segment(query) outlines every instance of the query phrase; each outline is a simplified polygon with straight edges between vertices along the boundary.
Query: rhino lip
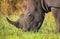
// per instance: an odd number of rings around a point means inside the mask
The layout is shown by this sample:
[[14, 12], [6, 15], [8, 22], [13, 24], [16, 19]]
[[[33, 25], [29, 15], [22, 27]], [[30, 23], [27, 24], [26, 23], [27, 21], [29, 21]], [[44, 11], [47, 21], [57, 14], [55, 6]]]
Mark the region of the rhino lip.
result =
[[30, 27], [26, 30], [30, 31], [34, 31], [35, 32], [39, 30], [42, 24], [42, 22], [38, 22], [33, 25], [34, 26], [28, 26]]

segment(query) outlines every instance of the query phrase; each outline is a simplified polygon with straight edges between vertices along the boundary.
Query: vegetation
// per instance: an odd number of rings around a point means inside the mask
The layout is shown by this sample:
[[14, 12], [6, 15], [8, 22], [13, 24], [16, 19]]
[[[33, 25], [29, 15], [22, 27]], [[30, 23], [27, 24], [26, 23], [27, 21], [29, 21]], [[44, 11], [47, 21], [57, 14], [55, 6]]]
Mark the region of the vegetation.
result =
[[26, 5], [25, 2], [26, 4], [26, 0], [22, 1], [24, 0], [17, 0], [19, 1], [15, 0], [0, 0], [0, 39], [60, 39], [60, 33], [55, 33], [56, 26], [54, 18], [51, 12], [50, 12], [45, 15], [45, 19], [43, 24], [39, 31], [34, 33], [33, 31], [29, 32], [28, 31], [26, 32], [22, 32], [20, 28], [19, 29], [15, 27], [7, 22], [6, 17], [7, 16], [9, 15], [10, 20], [16, 21], [14, 20], [17, 20], [19, 17], [16, 15], [22, 14], [24, 12], [24, 8], [22, 6]]
[[[34, 33], [34, 32], [22, 32], [21, 29], [19, 28], [20, 29], [17, 28], [7, 22], [5, 17], [2, 16], [0, 16], [0, 39], [60, 39], [60, 33], [55, 33], [56, 25], [55, 25], [55, 22], [54, 19], [51, 13], [46, 14], [45, 18], [46, 17], [42, 26], [41, 29], [39, 31]], [[10, 16], [10, 18], [11, 20], [17, 20], [17, 16], [16, 17], [12, 17]], [[15, 18], [15, 19], [12, 19]], [[49, 15], [50, 15], [50, 16]], [[49, 16], [49, 17], [48, 17]]]

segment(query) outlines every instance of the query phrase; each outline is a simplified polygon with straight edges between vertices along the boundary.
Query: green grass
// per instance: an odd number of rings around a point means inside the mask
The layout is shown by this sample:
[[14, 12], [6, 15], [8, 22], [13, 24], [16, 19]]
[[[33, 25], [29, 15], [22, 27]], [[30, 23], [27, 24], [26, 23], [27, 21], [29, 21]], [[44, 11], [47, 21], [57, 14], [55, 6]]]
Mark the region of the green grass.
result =
[[[35, 32], [22, 32], [21, 29], [19, 29], [8, 23], [5, 17], [0, 16], [0, 39], [60, 39], [60, 33], [55, 33], [56, 25], [55, 24], [54, 17], [52, 15], [48, 20], [46, 17], [43, 24], [40, 30], [39, 31], [34, 33]], [[12, 17], [11, 15], [10, 19], [13, 20], [17, 20], [17, 17]]]

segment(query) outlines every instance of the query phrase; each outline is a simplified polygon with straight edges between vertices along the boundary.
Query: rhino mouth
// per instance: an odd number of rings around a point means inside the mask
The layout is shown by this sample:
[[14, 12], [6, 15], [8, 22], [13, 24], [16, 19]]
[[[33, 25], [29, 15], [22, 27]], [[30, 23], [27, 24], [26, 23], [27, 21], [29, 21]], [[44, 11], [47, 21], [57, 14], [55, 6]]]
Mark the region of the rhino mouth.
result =
[[39, 21], [35, 23], [30, 26], [29, 25], [28, 31], [32, 31], [37, 32], [35, 31], [39, 32], [38, 31], [41, 27], [43, 23], [44, 19], [41, 21]]

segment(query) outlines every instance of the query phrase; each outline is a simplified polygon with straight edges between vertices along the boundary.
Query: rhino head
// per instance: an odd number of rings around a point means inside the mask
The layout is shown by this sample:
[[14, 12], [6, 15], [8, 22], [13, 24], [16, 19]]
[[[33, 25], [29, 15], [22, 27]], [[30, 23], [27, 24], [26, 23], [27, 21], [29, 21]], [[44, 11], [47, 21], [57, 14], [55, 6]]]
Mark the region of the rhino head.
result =
[[[44, 12], [45, 8], [44, 7], [42, 8], [40, 0], [27, 0], [27, 8], [24, 13], [25, 14], [21, 15], [19, 20], [15, 22], [12, 21], [7, 18], [6, 18], [9, 23], [17, 27], [18, 28], [20, 28], [24, 31], [30, 31], [30, 30], [34, 31], [38, 31], [41, 26], [43, 22], [45, 17], [44, 18], [45, 14], [45, 10]], [[44, 9], [43, 10], [43, 8], [44, 8]]]

